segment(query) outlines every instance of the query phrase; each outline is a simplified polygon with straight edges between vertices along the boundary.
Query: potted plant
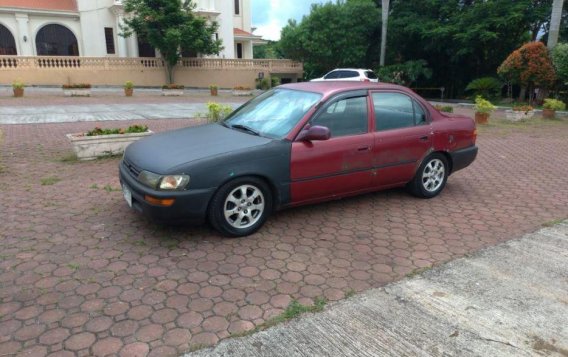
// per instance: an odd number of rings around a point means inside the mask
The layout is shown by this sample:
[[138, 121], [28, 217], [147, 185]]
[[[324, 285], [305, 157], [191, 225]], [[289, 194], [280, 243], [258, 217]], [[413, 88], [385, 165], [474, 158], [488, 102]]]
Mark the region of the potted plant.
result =
[[62, 88], [64, 92], [64, 95], [68, 97], [90, 97], [91, 93], [91, 85], [86, 83], [81, 83], [79, 84], [71, 84], [63, 85]]
[[510, 110], [508, 110], [504, 113], [506, 113], [506, 118], [511, 121], [519, 121], [532, 118], [534, 115], [534, 109], [532, 106], [528, 105], [523, 105], [519, 106], [515, 106]]
[[127, 81], [124, 86], [124, 92], [126, 97], [132, 97], [134, 88], [134, 85], [132, 81]]
[[208, 102], [207, 105], [208, 112], [207, 115], [208, 122], [214, 123], [219, 122], [225, 119], [233, 110], [230, 105], [221, 104], [213, 102]]
[[250, 96], [253, 94], [251, 88], [242, 86], [237, 86], [233, 88], [232, 94], [235, 96]]
[[14, 81], [12, 85], [14, 98], [15, 97], [23, 97], [24, 95], [24, 91], [25, 85], [23, 82], [19, 81]]
[[170, 84], [162, 86], [162, 95], [165, 96], [183, 96], [185, 87], [182, 85], [173, 84]]
[[78, 159], [83, 160], [92, 160], [100, 157], [116, 155], [122, 154], [127, 146], [133, 142], [154, 133], [149, 130], [147, 126], [134, 125], [124, 129], [120, 128], [110, 129], [103, 129], [97, 126], [92, 130], [85, 133], [81, 133], [67, 134], [66, 136], [73, 145], [73, 149]]
[[552, 99], [549, 98], [544, 100], [543, 109], [543, 118], [552, 119], [556, 118], [555, 117], [557, 109], [558, 110], [565, 110], [566, 108], [566, 104], [560, 100]]
[[211, 96], [218, 96], [218, 86], [216, 85], [210, 85], [209, 87]]
[[454, 108], [452, 106], [446, 105], [447, 106], [439, 105], [434, 105], [434, 108], [441, 112], [452, 113], [453, 113]]
[[491, 102], [487, 100], [482, 98], [481, 96], [477, 96], [475, 102], [474, 108], [475, 112], [475, 119], [476, 123], [481, 124], [487, 124], [490, 113], [494, 111], [496, 108]]

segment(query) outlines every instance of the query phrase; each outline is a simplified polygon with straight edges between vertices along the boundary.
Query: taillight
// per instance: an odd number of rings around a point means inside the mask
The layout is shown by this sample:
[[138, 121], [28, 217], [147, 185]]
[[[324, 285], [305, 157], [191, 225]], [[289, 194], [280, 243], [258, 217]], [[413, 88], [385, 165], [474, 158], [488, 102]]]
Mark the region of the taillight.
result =
[[365, 78], [360, 80], [363, 82], [370, 82], [370, 79]]

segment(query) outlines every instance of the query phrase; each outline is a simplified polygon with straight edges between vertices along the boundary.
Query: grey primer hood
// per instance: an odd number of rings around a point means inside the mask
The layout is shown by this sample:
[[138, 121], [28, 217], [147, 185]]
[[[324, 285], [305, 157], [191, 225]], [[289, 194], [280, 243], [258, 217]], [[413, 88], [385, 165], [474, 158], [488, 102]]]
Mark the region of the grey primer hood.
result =
[[270, 143], [272, 139], [252, 135], [217, 124], [211, 124], [195, 127], [190, 127], [168, 132], [153, 135], [131, 144], [126, 150], [125, 156], [129, 162], [141, 169], [150, 171], [159, 174], [171, 174], [170, 170], [182, 165], [201, 160], [256, 147]]

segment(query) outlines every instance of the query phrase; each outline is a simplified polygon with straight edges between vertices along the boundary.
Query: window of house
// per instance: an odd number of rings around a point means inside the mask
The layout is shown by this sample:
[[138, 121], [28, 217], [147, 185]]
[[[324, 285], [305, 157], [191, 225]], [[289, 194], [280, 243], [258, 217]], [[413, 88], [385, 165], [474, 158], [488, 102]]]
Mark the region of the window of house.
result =
[[0, 55], [16, 55], [17, 53], [15, 40], [11, 32], [4, 26], [0, 24]]
[[357, 97], [339, 100], [329, 105], [312, 121], [312, 125], [320, 125], [329, 128], [332, 137], [337, 137], [367, 133], [368, 131], [368, 118], [367, 97]]
[[153, 47], [143, 39], [142, 38], [138, 38], [139, 57], [154, 58], [156, 57], [156, 52], [154, 47]]
[[240, 15], [240, 0], [234, 0], [234, 3], [235, 15]]
[[45, 26], [39, 30], [36, 36], [36, 48], [38, 56], [79, 56], [78, 43], [76, 38], [72, 31], [64, 26], [56, 24], [51, 24]]
[[242, 43], [237, 43], [237, 57], [238, 59], [242, 59], [243, 57], [243, 47]]
[[394, 93], [383, 92], [379, 93], [373, 93], [372, 96], [375, 114], [376, 127], [378, 131], [386, 130], [409, 127], [422, 124], [426, 122], [426, 115], [424, 110], [421, 106], [408, 96], [400, 93]]
[[114, 37], [113, 28], [105, 27], [104, 32], [105, 30], [105, 38], [106, 44], [107, 54], [115, 54], [115, 48]]

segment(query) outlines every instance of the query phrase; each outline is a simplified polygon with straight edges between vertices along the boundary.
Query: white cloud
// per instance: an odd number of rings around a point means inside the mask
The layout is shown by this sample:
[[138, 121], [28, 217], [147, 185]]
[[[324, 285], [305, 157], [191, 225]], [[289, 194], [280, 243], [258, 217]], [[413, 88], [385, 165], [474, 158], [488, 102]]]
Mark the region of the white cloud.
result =
[[268, 11], [263, 11], [263, 15], [260, 19], [253, 15], [253, 26], [257, 28], [254, 34], [261, 36], [266, 39], [273, 40], [280, 40], [281, 30], [287, 24], [289, 19], [295, 19], [299, 21], [305, 15], [309, 13], [312, 3], [321, 3], [326, 1], [324, 0], [271, 0], [267, 1], [263, 0], [253, 0], [253, 13], [255, 10], [255, 7], [259, 9], [266, 10], [265, 7], [268, 7]]

